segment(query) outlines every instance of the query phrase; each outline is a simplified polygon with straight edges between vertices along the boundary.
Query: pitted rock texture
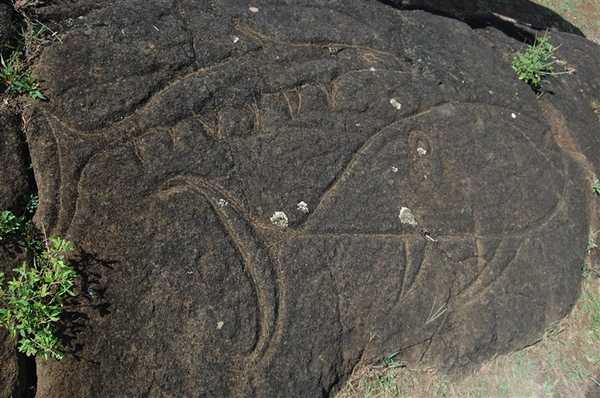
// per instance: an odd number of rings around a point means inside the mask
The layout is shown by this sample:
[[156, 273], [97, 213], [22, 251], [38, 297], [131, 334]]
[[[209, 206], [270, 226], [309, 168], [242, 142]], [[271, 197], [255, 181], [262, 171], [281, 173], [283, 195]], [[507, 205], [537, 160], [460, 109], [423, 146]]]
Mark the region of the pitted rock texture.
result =
[[18, 369], [16, 351], [14, 343], [6, 331], [2, 330], [0, 333], [0, 359], [1, 363], [0, 370], [0, 397], [12, 397], [14, 392], [18, 385]]
[[0, 53], [4, 56], [8, 56], [12, 47], [14, 46], [18, 30], [17, 27], [17, 21], [16, 14], [11, 4], [7, 2], [0, 2]]
[[[62, 26], [61, 40], [45, 49], [36, 66], [51, 100], [30, 108], [28, 138], [41, 201], [36, 219], [52, 233], [67, 235], [81, 250], [83, 275], [94, 276], [81, 295], [90, 304], [73, 307], [85, 321], [71, 342], [76, 352], [61, 362], [38, 362], [38, 397], [122, 397], [316, 397], [330, 395], [356, 366], [398, 351], [398, 359], [449, 368], [466, 366], [534, 342], [548, 325], [564, 317], [576, 300], [592, 207], [588, 178], [599, 166], [587, 157], [600, 147], [592, 131], [600, 128], [593, 109], [593, 86], [582, 94], [583, 84], [597, 77], [600, 49], [583, 38], [556, 33], [553, 37], [566, 60], [584, 62], [575, 52], [585, 52], [587, 68], [554, 82], [559, 96], [539, 100], [528, 86], [516, 79], [510, 65], [511, 54], [524, 45], [492, 27], [478, 31], [457, 20], [421, 11], [400, 10], [379, 2], [323, 0], [317, 1], [93, 1], [57, 2], [37, 9], [39, 17]], [[287, 227], [270, 221], [277, 211], [287, 215]], [[412, 222], [401, 222], [402, 208], [410, 210]], [[298, 210], [299, 201], [307, 204], [308, 212]]]
[[25, 134], [21, 129], [20, 120], [13, 112], [0, 105], [0, 159], [3, 166], [0, 170], [0, 209], [10, 209], [19, 213], [23, 209], [28, 197], [35, 191], [27, 145], [25, 138]]

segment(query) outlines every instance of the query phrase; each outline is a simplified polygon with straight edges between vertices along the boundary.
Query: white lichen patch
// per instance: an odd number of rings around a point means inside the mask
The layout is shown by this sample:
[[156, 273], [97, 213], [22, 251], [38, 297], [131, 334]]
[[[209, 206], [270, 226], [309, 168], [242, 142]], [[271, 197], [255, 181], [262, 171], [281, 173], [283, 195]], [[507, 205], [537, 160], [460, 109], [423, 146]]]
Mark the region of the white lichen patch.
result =
[[397, 110], [401, 110], [402, 106], [402, 105], [399, 101], [394, 98], [393, 98], [391, 99], [390, 100], [390, 104]]
[[301, 201], [297, 204], [297, 210], [301, 212], [306, 214], [309, 213], [309, 210], [307, 202]]
[[271, 223], [277, 226], [284, 228], [288, 227], [288, 218], [286, 214], [284, 212], [280, 211], [275, 211], [271, 217], [270, 219]]
[[257, 13], [259, 12], [259, 8], [252, 6], [250, 8], [249, 6], [249, 11], [253, 13]]
[[405, 207], [401, 207], [399, 215], [399, 218], [402, 224], [407, 224], [413, 226], [417, 225], [418, 224], [412, 212], [409, 208]]
[[419, 147], [418, 146], [417, 150], [416, 150], [419, 155], [423, 156], [427, 154], [427, 150], [425, 148]]

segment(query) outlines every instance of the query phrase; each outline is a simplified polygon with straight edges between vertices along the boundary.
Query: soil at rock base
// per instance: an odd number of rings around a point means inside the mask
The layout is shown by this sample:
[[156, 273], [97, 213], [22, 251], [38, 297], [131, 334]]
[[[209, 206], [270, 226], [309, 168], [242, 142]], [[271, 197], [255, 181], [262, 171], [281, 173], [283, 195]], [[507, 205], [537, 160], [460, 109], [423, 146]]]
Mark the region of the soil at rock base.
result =
[[600, 43], [600, 1], [596, 0], [534, 0], [539, 4], [552, 9], [574, 25], [581, 29], [586, 36], [590, 39]]

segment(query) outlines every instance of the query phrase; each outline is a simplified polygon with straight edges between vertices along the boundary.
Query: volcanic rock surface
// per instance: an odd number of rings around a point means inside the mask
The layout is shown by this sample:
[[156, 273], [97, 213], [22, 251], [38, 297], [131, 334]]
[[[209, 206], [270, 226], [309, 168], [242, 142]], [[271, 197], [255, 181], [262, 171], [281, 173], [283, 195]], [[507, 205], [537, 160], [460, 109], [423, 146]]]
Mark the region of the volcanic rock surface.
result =
[[496, 354], [517, 349], [539, 340], [545, 328], [565, 316], [578, 296], [582, 263], [594, 209], [590, 183], [600, 168], [600, 48], [579, 35], [550, 32], [559, 57], [577, 72], [550, 79], [541, 98], [515, 76], [510, 59], [536, 32], [526, 26], [478, 25], [424, 11], [403, 9], [386, 2], [350, 0], [260, 1], [75, 0], [50, 2], [35, 9], [37, 17], [60, 32], [59, 39], [45, 49], [34, 66], [50, 101], [30, 104], [25, 110], [27, 138], [41, 202], [35, 221], [49, 232], [73, 239], [81, 253], [77, 261], [83, 280], [79, 302], [70, 308], [65, 333], [73, 352], [60, 362], [37, 362], [37, 397], [315, 397], [332, 395], [355, 367], [398, 351], [398, 360], [450, 369], [474, 365]]
[[9, 47], [14, 47], [16, 37], [17, 25], [17, 21], [16, 14], [11, 4], [7, 2], [0, 2], [0, 54], [9, 54]]

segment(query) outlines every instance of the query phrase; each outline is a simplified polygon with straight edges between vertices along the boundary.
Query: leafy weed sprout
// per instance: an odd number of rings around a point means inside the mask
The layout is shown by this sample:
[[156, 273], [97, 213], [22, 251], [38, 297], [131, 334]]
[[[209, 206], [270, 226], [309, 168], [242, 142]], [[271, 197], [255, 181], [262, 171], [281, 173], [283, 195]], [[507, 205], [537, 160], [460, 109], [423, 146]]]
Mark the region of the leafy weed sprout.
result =
[[555, 72], [554, 66], [560, 62], [555, 59], [554, 54], [558, 47], [554, 46], [546, 35], [536, 38], [535, 42], [527, 48], [525, 52], [516, 54], [512, 62], [512, 68], [516, 73], [518, 78], [528, 84], [535, 90], [539, 90], [542, 82], [546, 76], [563, 74], [572, 72], [573, 71]]
[[13, 0], [12, 3], [16, 12], [20, 14], [20, 19], [22, 23], [21, 33], [17, 44], [4, 46], [4, 43], [0, 43], [0, 50], [10, 50], [11, 54], [8, 58], [0, 57], [0, 85], [7, 94], [21, 95], [25, 94], [35, 100], [47, 100], [46, 96], [43, 93], [38, 82], [32, 75], [28, 68], [39, 54], [44, 45], [54, 40], [60, 40], [55, 32], [42, 22], [29, 15], [32, 8], [42, 3], [42, 0]]
[[64, 357], [63, 347], [57, 335], [57, 324], [60, 319], [66, 299], [75, 295], [74, 288], [77, 275], [65, 257], [75, 249], [72, 243], [59, 237], [52, 237], [41, 240], [37, 239], [35, 229], [26, 216], [31, 215], [37, 206], [37, 197], [33, 197], [28, 206], [24, 217], [19, 217], [8, 211], [0, 212], [0, 242], [14, 242], [25, 249], [30, 261], [23, 261], [13, 272], [13, 278], [6, 282], [4, 273], [0, 273], [0, 326], [6, 328], [12, 338], [16, 340], [18, 350], [28, 356], [36, 355], [44, 359], [53, 358], [59, 360]]
[[10, 94], [27, 94], [33, 99], [38, 100], [42, 100], [46, 99], [41, 90], [37, 81], [32, 76], [30, 71], [26, 70], [20, 60], [17, 51], [7, 60], [0, 56], [0, 80], [6, 87], [6, 92]]
[[56, 324], [59, 320], [63, 309], [64, 300], [69, 296], [74, 296], [73, 290], [76, 274], [64, 257], [74, 249], [72, 243], [57, 237], [50, 237], [46, 243], [46, 250], [40, 255], [34, 257], [33, 264], [23, 263], [14, 270], [15, 277], [4, 286], [4, 275], [0, 272], [0, 301], [3, 305], [0, 309], [0, 325], [6, 328], [12, 337], [18, 339], [18, 350], [28, 356], [38, 355], [45, 359], [52, 358], [60, 360], [64, 357], [61, 344], [56, 334]]
[[0, 241], [5, 240], [10, 237], [16, 234], [22, 227], [20, 218], [19, 218], [9, 211], [2, 211], [0, 214]]
[[596, 179], [593, 184], [592, 187], [593, 192], [597, 195], [600, 195], [600, 180], [598, 179]]

